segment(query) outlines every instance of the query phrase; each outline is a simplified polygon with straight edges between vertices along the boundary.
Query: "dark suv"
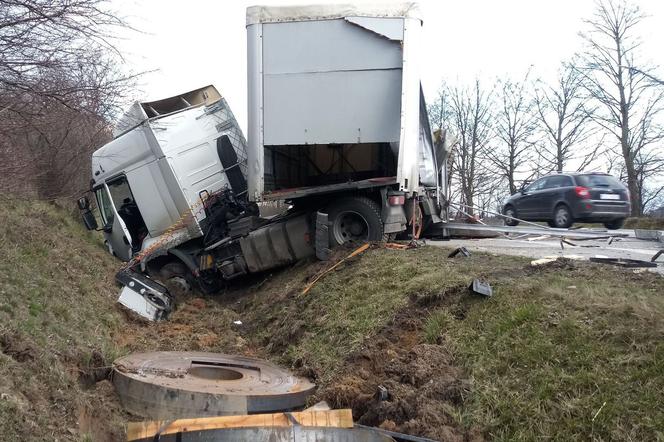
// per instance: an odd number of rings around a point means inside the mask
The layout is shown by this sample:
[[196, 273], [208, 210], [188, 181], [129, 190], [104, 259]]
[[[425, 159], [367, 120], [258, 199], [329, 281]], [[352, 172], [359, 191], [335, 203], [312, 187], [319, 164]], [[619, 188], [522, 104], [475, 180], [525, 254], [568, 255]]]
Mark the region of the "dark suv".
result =
[[[547, 221], [550, 227], [569, 228], [575, 221], [592, 222], [601, 222], [609, 229], [619, 229], [630, 212], [630, 204], [629, 193], [625, 185], [611, 175], [600, 173], [561, 173], [542, 177], [509, 198], [504, 205], [502, 214], [529, 221]], [[519, 221], [506, 219], [505, 224], [512, 226], [517, 225]]]

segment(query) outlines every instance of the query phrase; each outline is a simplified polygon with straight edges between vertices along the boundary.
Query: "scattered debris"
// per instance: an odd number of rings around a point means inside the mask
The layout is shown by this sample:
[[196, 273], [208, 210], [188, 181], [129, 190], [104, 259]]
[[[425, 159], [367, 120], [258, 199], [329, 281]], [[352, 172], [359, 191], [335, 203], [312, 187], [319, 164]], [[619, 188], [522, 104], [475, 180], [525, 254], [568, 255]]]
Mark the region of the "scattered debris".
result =
[[238, 326], [243, 324], [241, 320], [237, 320], [233, 321], [234, 326], [235, 325], [239, 325]]
[[173, 421], [160, 421], [129, 423], [127, 427], [127, 441], [141, 442], [186, 440], [191, 442], [200, 441], [235, 441], [239, 440], [268, 441], [299, 441], [322, 440], [333, 442], [349, 441], [380, 442], [395, 441], [390, 436], [379, 430], [370, 428], [354, 428], [351, 410], [344, 409], [340, 410], [325, 410], [268, 414], [211, 417], [192, 419], [181, 419]]
[[488, 297], [492, 297], [492, 290], [491, 285], [486, 282], [482, 281], [478, 279], [474, 279], [469, 288], [471, 292], [477, 294]]
[[331, 410], [331, 408], [327, 402], [323, 400], [323, 401], [318, 402], [312, 406], [308, 407], [302, 411], [316, 411], [327, 410]]
[[163, 320], [167, 318], [172, 309], [173, 300], [169, 294], [167, 288], [143, 274], [128, 268], [120, 270], [116, 275], [116, 281], [123, 285], [118, 300], [119, 303], [140, 316], [151, 321]]
[[537, 266], [557, 261], [559, 257], [544, 257], [546, 258], [542, 258], [531, 261], [531, 266]]
[[376, 399], [379, 401], [385, 401], [389, 399], [389, 393], [387, 389], [387, 388], [382, 385], [378, 385], [376, 393]]
[[435, 440], [423, 437], [414, 436], [396, 432], [387, 430], [386, 429], [370, 427], [362, 425], [356, 425], [357, 428], [372, 430], [383, 434], [397, 441], [418, 442], [439, 442]]
[[619, 266], [628, 268], [651, 267], [657, 267], [657, 263], [640, 260], [621, 258], [594, 257], [593, 257], [589, 258], [591, 262], [607, 264]]
[[370, 246], [370, 244], [366, 243], [354, 250], [354, 251], [344, 258], [343, 258], [333, 265], [321, 273], [312, 280], [303, 290], [301, 294], [303, 295], [309, 292], [314, 285], [324, 276], [336, 268], [341, 264], [347, 260], [358, 255], [367, 250]]
[[531, 261], [531, 266], [535, 267], [544, 265], [559, 261], [572, 260], [583, 260], [587, 259], [584, 256], [572, 254], [565, 254], [563, 255], [552, 255], [537, 259]]
[[153, 352], [132, 354], [117, 360], [113, 363], [114, 372], [113, 381], [123, 407], [131, 413], [154, 419], [170, 419], [282, 411], [302, 407], [315, 386], [306, 379], [298, 378], [268, 362], [251, 358], [204, 352]]
[[634, 229], [636, 239], [664, 242], [664, 231], [653, 230], [639, 229]]
[[451, 252], [448, 256], [448, 258], [453, 258], [457, 256], [457, 255], [461, 255], [463, 257], [469, 257], [471, 256], [471, 252], [465, 247], [460, 247]]

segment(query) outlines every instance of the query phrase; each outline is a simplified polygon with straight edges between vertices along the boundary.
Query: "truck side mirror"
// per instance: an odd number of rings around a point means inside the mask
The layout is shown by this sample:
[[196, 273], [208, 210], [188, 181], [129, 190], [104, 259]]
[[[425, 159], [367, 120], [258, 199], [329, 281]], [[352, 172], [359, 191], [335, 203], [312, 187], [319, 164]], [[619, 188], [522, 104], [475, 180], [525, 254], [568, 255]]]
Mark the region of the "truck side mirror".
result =
[[78, 202], [78, 207], [80, 211], [88, 210], [90, 205], [89, 201], [87, 197], [88, 196], [84, 196], [80, 198], [79, 198], [77, 204]]
[[96, 218], [90, 209], [86, 209], [82, 214], [83, 221], [85, 226], [87, 230], [95, 230], [98, 228], [98, 224]]

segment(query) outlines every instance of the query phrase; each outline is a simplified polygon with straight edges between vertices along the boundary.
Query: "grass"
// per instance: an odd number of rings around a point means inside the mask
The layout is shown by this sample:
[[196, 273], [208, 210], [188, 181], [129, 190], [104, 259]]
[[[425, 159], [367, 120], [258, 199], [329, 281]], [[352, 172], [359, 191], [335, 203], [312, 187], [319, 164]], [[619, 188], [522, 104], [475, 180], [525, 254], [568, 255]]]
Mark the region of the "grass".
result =
[[664, 218], [648, 217], [629, 217], [626, 221], [623, 228], [638, 229], [664, 230]]
[[476, 276], [491, 282], [495, 295], [488, 300], [466, 296], [461, 301], [464, 314], [458, 315], [459, 304], [430, 309], [420, 337], [423, 342], [450, 346], [457, 364], [464, 369], [474, 385], [465, 402], [454, 411], [467, 428], [479, 428], [491, 440], [655, 440], [664, 438], [664, 408], [660, 407], [664, 390], [664, 278], [654, 274], [635, 274], [627, 270], [587, 263], [571, 263], [533, 271], [527, 259], [474, 254], [471, 258], [446, 259], [449, 250], [428, 247], [410, 251], [371, 250], [322, 279], [307, 296], [298, 294], [308, 278], [301, 268], [284, 289], [283, 273], [263, 287], [255, 297], [268, 296], [278, 313], [272, 315], [250, 303], [246, 312], [258, 325], [258, 345], [270, 347], [275, 341], [286, 340], [285, 350], [279, 345], [267, 352], [284, 364], [310, 368], [324, 386], [343, 368], [345, 358], [373, 338], [415, 296], [427, 296], [466, 286]]
[[494, 440], [522, 440], [543, 439], [566, 440], [658, 440], [664, 438], [664, 410], [661, 406], [661, 398], [664, 393], [664, 307], [664, 278], [649, 275], [645, 281], [631, 274], [585, 264], [581, 269], [536, 274], [526, 279], [498, 282], [496, 297], [470, 308], [463, 321], [450, 321], [444, 310], [432, 313], [425, 328], [425, 340], [444, 333], [453, 343], [457, 360], [472, 376], [474, 389], [462, 412], [466, 425], [480, 426]]
[[86, 231], [62, 209], [50, 204], [3, 199], [0, 203], [0, 319], [0, 339], [2, 343], [0, 357], [0, 389], [4, 393], [0, 405], [0, 433], [11, 439], [14, 434], [22, 440], [78, 439], [85, 436], [87, 429], [80, 429], [78, 423], [80, 411], [92, 406], [95, 394], [79, 385], [79, 374], [95, 353], [102, 355], [102, 360], [109, 361], [119, 352], [111, 336], [121, 328], [122, 316], [113, 306], [116, 290], [111, 276], [119, 264], [103, 250], [99, 237]]
[[[86, 231], [68, 213], [50, 204], [7, 201], [0, 204], [0, 401], [0, 434], [12, 440], [99, 440], [101, 435], [114, 435], [125, 419], [108, 385], [85, 386], [79, 376], [129, 351], [184, 349], [259, 355], [315, 376], [319, 387], [329, 386], [344, 369], [350, 355], [371, 343], [399, 314], [412, 308], [414, 301], [454, 294], [452, 302], [433, 303], [422, 309], [422, 328], [414, 332], [419, 342], [443, 347], [471, 381], [462, 401], [449, 403], [449, 412], [462, 425], [494, 440], [664, 440], [664, 298], [664, 277], [585, 263], [574, 263], [531, 269], [528, 259], [475, 254], [470, 258], [447, 259], [448, 249], [432, 247], [403, 251], [373, 248], [322, 278], [306, 296], [300, 292], [311, 278], [326, 267], [326, 263], [304, 263], [271, 274], [252, 276], [222, 297], [183, 301], [167, 323], [148, 325], [131, 321], [115, 305], [117, 291], [112, 278], [120, 263], [108, 255], [97, 236]], [[488, 299], [466, 294], [465, 287], [477, 276], [491, 283], [495, 295]], [[232, 325], [237, 318], [243, 321], [241, 329]]]

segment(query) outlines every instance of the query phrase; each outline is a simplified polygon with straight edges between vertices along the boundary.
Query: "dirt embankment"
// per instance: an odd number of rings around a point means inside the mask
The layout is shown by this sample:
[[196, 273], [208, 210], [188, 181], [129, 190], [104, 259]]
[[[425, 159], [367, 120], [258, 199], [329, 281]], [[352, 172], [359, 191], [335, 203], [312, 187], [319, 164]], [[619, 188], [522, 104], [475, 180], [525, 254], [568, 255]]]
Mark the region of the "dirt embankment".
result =
[[467, 292], [467, 287], [459, 286], [432, 296], [412, 296], [408, 306], [396, 315], [391, 322], [345, 360], [343, 371], [318, 395], [336, 407], [352, 407], [357, 423], [445, 441], [484, 440], [479, 431], [463, 429], [454, 413], [462, 405], [470, 390], [470, 385], [463, 370], [454, 363], [454, 357], [450, 347], [442, 336], [434, 343], [423, 343], [423, 327], [431, 307], [449, 306], [456, 311], [459, 319], [463, 319], [464, 311], [463, 297]]
[[[463, 370], [456, 365], [452, 348], [443, 335], [431, 343], [425, 342], [423, 330], [432, 310], [447, 307], [460, 321], [464, 317], [469, 301], [467, 284], [451, 282], [451, 286], [435, 287], [407, 294], [401, 290], [397, 295], [386, 291], [354, 291], [350, 280], [343, 288], [336, 284], [347, 275], [357, 278], [363, 274], [365, 265], [384, 265], [368, 256], [348, 260], [338, 271], [325, 276], [313, 293], [301, 294], [303, 287], [331, 264], [317, 262], [269, 275], [254, 289], [236, 293], [236, 300], [229, 304], [240, 316], [247, 319], [247, 327], [242, 331], [264, 356], [294, 368], [298, 374], [309, 377], [317, 383], [319, 389], [312, 401], [325, 400], [334, 408], [352, 408], [355, 421], [360, 424], [447, 441], [484, 440], [479, 429], [465, 429], [459, 417], [459, 411], [468, 396], [470, 385]], [[353, 304], [355, 296], [366, 304], [373, 304], [375, 295], [379, 299], [391, 296], [401, 298], [374, 329], [364, 329], [354, 338], [353, 324], [347, 324], [348, 310], [330, 311], [328, 304], [344, 303]], [[337, 252], [332, 262], [348, 254], [346, 250]], [[371, 253], [381, 255], [384, 251], [374, 249]], [[354, 321], [363, 322], [368, 318], [358, 317]]]

